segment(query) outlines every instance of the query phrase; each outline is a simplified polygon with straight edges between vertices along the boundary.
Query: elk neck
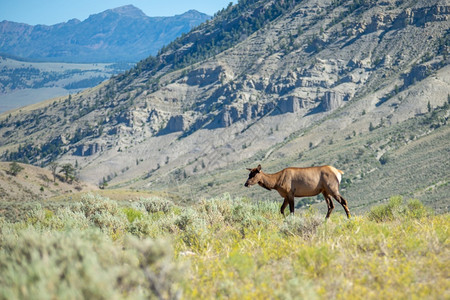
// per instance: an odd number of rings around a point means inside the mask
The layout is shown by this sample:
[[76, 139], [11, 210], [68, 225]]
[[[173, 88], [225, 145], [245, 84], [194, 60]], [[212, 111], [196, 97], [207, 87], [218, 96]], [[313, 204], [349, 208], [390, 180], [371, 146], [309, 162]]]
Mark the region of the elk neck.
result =
[[268, 174], [261, 172], [261, 179], [258, 183], [260, 186], [268, 190], [271, 190], [276, 188], [276, 185], [278, 181], [278, 177], [280, 177], [276, 174]]

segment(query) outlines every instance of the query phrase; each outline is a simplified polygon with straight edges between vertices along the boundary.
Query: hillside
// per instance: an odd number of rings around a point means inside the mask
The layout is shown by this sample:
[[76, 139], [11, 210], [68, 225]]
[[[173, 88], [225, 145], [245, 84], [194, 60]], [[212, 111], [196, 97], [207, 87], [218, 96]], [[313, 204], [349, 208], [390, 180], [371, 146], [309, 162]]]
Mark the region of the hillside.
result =
[[152, 54], [156, 54], [161, 47], [168, 44], [177, 37], [209, 19], [208, 15], [192, 10], [180, 15], [168, 17], [148, 17], [139, 9], [131, 5], [127, 5], [89, 16], [86, 20], [73, 19], [66, 22], [50, 26], [40, 25], [35, 26], [7, 21], [0, 22], [0, 53], [8, 54], [32, 60], [52, 62], [92, 63], [109, 62], [136, 62]]
[[68, 193], [85, 192], [97, 190], [97, 186], [90, 184], [76, 181], [72, 182], [65, 182], [61, 173], [57, 172], [55, 180], [52, 173], [50, 170], [25, 164], [18, 164], [24, 169], [14, 176], [9, 173], [10, 167], [10, 163], [0, 162], [0, 197], [2, 201], [19, 202], [26, 202], [47, 199], [59, 195]]
[[[242, 1], [220, 12], [212, 19], [179, 38], [158, 53], [138, 63], [135, 68], [71, 99], [62, 99], [26, 112], [17, 112], [0, 117], [1, 150], [4, 160], [26, 160], [43, 165], [51, 161], [78, 163], [81, 179], [97, 184], [101, 177], [112, 187], [167, 191], [188, 199], [196, 199], [198, 195], [216, 195], [225, 192], [260, 199], [278, 199], [278, 195], [259, 188], [245, 189], [246, 169], [261, 163], [267, 172], [276, 171], [284, 167], [332, 164], [344, 171], [343, 192], [349, 200], [351, 209], [362, 210], [395, 194], [419, 198], [439, 211], [448, 211], [449, 161], [449, 106], [450, 76], [449, 57], [450, 7], [446, 1], [331, 1], [323, 0], [289, 1]], [[321, 201], [321, 197], [299, 201], [299, 205]]]

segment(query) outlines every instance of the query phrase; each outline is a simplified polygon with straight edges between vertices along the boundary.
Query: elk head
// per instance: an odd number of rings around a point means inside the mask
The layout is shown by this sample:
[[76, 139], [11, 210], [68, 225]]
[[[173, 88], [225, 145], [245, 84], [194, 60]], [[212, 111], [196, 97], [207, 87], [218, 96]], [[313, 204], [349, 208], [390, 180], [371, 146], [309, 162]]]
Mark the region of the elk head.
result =
[[248, 168], [246, 169], [251, 172], [250, 173], [248, 178], [244, 185], [246, 187], [259, 183], [261, 178], [261, 165], [256, 166], [258, 167], [252, 169]]

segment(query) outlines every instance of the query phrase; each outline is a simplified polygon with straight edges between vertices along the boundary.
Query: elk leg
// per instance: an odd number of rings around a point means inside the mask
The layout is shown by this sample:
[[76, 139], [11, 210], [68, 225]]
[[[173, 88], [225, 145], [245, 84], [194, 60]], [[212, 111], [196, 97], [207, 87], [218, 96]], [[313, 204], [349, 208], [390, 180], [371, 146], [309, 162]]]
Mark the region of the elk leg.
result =
[[344, 209], [346, 213], [348, 219], [349, 218], [350, 220], [351, 216], [350, 211], [349, 212], [347, 200], [340, 195], [334, 196], [334, 198], [341, 204]]
[[293, 197], [289, 199], [289, 204], [290, 212], [293, 216], [294, 213], [295, 207], [294, 199]]
[[326, 214], [326, 218], [327, 220], [330, 216], [334, 208], [334, 203], [333, 205], [332, 199], [328, 194], [324, 194], [325, 199], [327, 203], [328, 209], [327, 216]]
[[283, 214], [283, 216], [285, 216], [284, 213], [284, 211], [286, 207], [288, 204], [288, 200], [289, 199], [285, 198], [280, 210], [281, 214]]

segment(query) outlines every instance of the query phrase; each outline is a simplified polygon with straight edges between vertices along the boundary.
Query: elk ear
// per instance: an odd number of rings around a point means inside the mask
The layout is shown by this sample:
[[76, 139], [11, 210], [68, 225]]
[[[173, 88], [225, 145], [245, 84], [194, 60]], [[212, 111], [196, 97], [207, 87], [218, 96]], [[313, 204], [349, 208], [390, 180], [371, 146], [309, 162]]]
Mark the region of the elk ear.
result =
[[249, 171], [252, 171], [252, 169], [250, 168], [245, 168]]
[[261, 170], [261, 166], [260, 163], [257, 167], [258, 172], [262, 171]]

